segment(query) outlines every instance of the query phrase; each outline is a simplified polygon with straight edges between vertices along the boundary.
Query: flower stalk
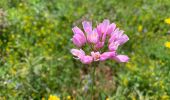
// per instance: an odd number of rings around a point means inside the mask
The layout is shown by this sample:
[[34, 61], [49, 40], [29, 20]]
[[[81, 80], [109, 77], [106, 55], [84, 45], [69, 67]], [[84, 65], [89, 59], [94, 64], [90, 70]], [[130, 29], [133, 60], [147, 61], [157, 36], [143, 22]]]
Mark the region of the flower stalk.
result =
[[[91, 96], [92, 100], [94, 100], [95, 92], [95, 87], [94, 89], [95, 83], [95, 77], [96, 69], [98, 66], [99, 62], [102, 62], [108, 60], [108, 59], [113, 60], [119, 62], [128, 62], [129, 58], [128, 56], [119, 54], [117, 52], [118, 47], [121, 46], [129, 40], [128, 36], [125, 33], [124, 35], [124, 31], [117, 28], [115, 23], [110, 23], [110, 21], [106, 19], [101, 23], [99, 23], [94, 29], [92, 26], [92, 22], [87, 21], [83, 21], [82, 23], [84, 31], [79, 28], [76, 26], [72, 28], [72, 30], [74, 34], [72, 39], [71, 39], [74, 44], [78, 49], [71, 49], [71, 53], [75, 56], [76, 59], [81, 61], [81, 63], [88, 65], [92, 65], [91, 75], [90, 76], [92, 80], [91, 85]], [[84, 49], [84, 47], [88, 47], [87, 51], [86, 52], [82, 49]], [[105, 48], [107, 45], [107, 49], [105, 52]]]
[[95, 84], [95, 75], [96, 69], [98, 65], [98, 63], [97, 62], [93, 63], [92, 69], [93, 68], [91, 75], [92, 79], [92, 84], [91, 85], [92, 89], [91, 87], [92, 91], [91, 94], [92, 100], [94, 98], [95, 94], [95, 88], [94, 90]]

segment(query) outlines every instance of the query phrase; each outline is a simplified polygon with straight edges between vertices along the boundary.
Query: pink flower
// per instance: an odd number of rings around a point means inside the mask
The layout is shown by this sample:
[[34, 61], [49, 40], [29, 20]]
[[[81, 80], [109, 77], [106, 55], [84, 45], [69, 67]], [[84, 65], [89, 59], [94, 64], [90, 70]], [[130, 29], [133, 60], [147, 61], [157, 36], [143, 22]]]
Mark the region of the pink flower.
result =
[[129, 61], [129, 57], [125, 55], [116, 55], [118, 56], [114, 56], [110, 59], [112, 59], [118, 62], [128, 62]]
[[94, 29], [91, 33], [87, 33], [87, 39], [89, 43], [91, 43], [95, 44], [99, 41], [99, 37], [96, 29]]
[[100, 61], [104, 61], [111, 58], [112, 57], [113, 57], [117, 54], [114, 52], [103, 52], [105, 53], [101, 54], [100, 59]]
[[98, 52], [91, 52], [92, 58], [93, 56], [94, 61], [99, 61], [100, 59], [100, 53]]
[[[117, 28], [115, 23], [111, 23], [111, 25], [109, 20], [104, 20], [103, 22], [98, 24], [97, 27], [98, 28], [92, 28], [92, 23], [88, 21], [83, 21], [82, 23], [85, 34], [84, 35], [83, 31], [79, 28], [77, 26], [72, 29], [74, 33], [72, 40], [75, 45], [80, 48], [84, 47], [86, 43], [90, 47], [85, 49], [88, 50], [90, 50], [86, 55], [84, 51], [81, 49], [71, 49], [71, 53], [84, 64], [89, 64], [96, 61], [104, 61], [108, 59], [110, 59], [114, 60], [118, 62], [126, 62], [129, 60], [128, 56], [124, 55], [118, 55], [116, 51], [117, 51], [118, 47], [122, 45], [128, 41], [129, 39], [127, 35], [123, 33], [125, 32], [124, 31]], [[107, 52], [104, 52], [103, 50], [107, 49], [105, 48], [108, 47], [108, 48]], [[90, 55], [88, 55], [88, 54], [92, 54]], [[107, 43], [109, 44], [106, 44]]]
[[86, 55], [88, 56], [84, 56], [79, 60], [84, 64], [88, 64], [92, 63], [93, 59], [93, 57]]

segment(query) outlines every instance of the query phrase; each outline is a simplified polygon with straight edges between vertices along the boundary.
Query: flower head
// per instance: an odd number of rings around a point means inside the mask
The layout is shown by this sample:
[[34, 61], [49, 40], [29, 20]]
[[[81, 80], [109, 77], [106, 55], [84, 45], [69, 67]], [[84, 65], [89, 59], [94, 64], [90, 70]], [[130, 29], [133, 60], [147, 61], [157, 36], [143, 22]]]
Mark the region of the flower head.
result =
[[[71, 53], [84, 64], [89, 64], [95, 61], [104, 61], [108, 59], [110, 59], [114, 60], [118, 62], [126, 62], [129, 60], [128, 56], [124, 55], [118, 55], [116, 51], [117, 51], [118, 47], [122, 45], [128, 41], [129, 39], [127, 35], [123, 33], [125, 32], [124, 31], [117, 28], [115, 23], [111, 23], [110, 25], [110, 21], [106, 19], [103, 22], [98, 24], [96, 28], [93, 29], [92, 27], [92, 23], [88, 21], [83, 21], [82, 23], [84, 31], [84, 32], [80, 29], [77, 26], [72, 29], [74, 34], [72, 40], [75, 45], [80, 48], [84, 48], [85, 44], [90, 47], [89, 55], [85, 55], [87, 54], [81, 49], [71, 49]], [[108, 51], [102, 52], [102, 48], [106, 47], [107, 45], [108, 47]], [[89, 49], [85, 49], [85, 50], [89, 50]]]
[[50, 95], [48, 99], [49, 100], [60, 100], [60, 98], [59, 97], [54, 95]]
[[166, 42], [165, 45], [165, 47], [170, 48], [170, 42]]
[[141, 26], [140, 24], [138, 27], [138, 32], [142, 32], [143, 28], [142, 24]]
[[170, 24], [170, 18], [168, 18], [164, 20], [166, 22], [164, 23]]

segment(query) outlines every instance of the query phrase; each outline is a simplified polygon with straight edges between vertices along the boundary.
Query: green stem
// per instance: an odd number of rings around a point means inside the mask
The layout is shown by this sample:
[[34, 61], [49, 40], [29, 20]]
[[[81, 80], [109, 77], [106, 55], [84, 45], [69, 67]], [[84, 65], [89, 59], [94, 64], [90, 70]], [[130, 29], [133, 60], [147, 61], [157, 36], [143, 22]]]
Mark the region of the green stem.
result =
[[91, 96], [92, 100], [94, 99], [95, 92], [94, 88], [95, 82], [95, 73], [96, 67], [99, 65], [97, 64], [99, 63], [95, 62], [92, 67], [93, 69], [91, 74], [92, 80], [92, 87], [91, 85], [92, 91]]

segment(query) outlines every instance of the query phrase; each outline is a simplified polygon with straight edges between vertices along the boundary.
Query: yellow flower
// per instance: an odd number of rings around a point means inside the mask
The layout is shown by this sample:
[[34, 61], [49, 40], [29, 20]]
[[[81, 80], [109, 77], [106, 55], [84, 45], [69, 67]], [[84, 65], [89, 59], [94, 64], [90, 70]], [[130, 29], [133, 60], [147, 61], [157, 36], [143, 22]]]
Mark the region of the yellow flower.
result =
[[165, 45], [165, 47], [170, 48], [170, 42], [166, 42]]
[[141, 26], [140, 24], [138, 27], [138, 32], [142, 32], [143, 28], [142, 24]]
[[71, 100], [71, 96], [67, 96], [67, 100]]
[[41, 100], [45, 100], [45, 98], [43, 96]]
[[59, 97], [54, 95], [49, 95], [51, 96], [47, 99], [50, 100], [60, 100], [60, 98]]
[[170, 18], [168, 18], [164, 20], [166, 22], [164, 23], [170, 24]]
[[106, 100], [110, 100], [107, 96]]

